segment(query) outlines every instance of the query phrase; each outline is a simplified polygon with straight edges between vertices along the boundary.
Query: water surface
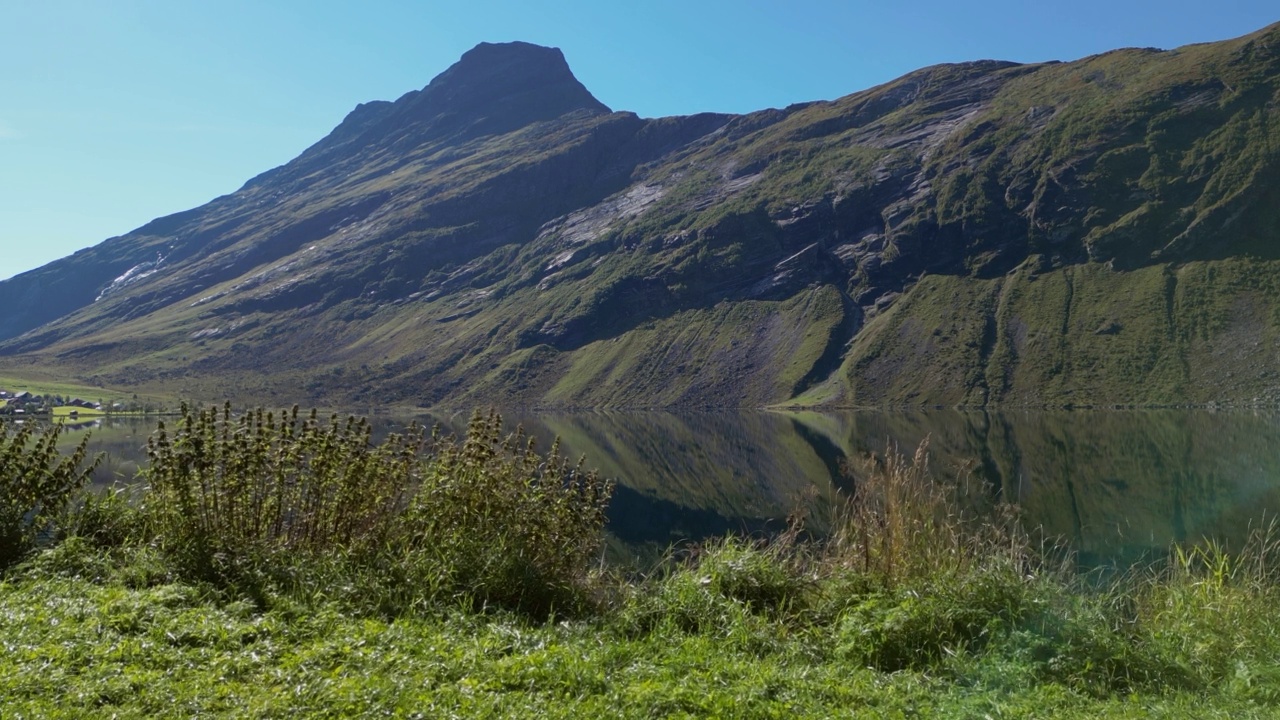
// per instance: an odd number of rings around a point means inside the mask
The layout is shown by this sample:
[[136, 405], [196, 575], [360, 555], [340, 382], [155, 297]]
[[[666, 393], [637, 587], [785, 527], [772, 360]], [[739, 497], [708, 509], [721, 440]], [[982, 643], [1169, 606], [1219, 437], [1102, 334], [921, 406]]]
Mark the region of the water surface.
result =
[[[928, 437], [933, 476], [980, 488], [976, 497], [985, 502], [1013, 501], [1021, 507], [1026, 524], [1069, 541], [1086, 565], [1129, 562], [1147, 553], [1164, 551], [1172, 542], [1211, 537], [1234, 545], [1280, 509], [1280, 413], [1193, 410], [1099, 411], [1024, 411], [888, 410], [838, 413], [724, 412], [589, 412], [526, 414], [507, 417], [541, 438], [543, 449], [557, 435], [570, 455], [586, 454], [588, 463], [619, 482], [610, 514], [610, 528], [618, 543], [634, 550], [659, 550], [675, 542], [729, 532], [756, 532], [781, 525], [793, 512], [803, 514], [816, 533], [824, 530], [837, 490], [852, 488], [871, 454], [882, 455], [896, 447], [908, 453]], [[112, 418], [93, 428], [93, 448], [107, 455], [97, 481], [129, 480], [145, 460], [144, 446], [155, 419]], [[376, 418], [379, 433], [401, 428], [409, 419]], [[419, 422], [440, 421], [460, 432], [465, 417], [419, 418]]]

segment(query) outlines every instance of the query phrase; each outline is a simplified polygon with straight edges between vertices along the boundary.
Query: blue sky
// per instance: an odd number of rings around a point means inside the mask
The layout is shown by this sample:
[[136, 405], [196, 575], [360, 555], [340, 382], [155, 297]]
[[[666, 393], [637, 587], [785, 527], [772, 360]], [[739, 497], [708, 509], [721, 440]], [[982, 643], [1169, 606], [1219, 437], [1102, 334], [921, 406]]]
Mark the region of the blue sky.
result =
[[1171, 47], [1236, 37], [1280, 20], [1276, 0], [1246, 2], [1082, 0], [1064, 3], [984, 2], [791, 0], [787, 3], [750, 0], [652, 0], [643, 3], [522, 1], [287, 0], [0, 0], [0, 280], [138, 227], [152, 218], [193, 207], [238, 188], [248, 178], [290, 159], [331, 130], [357, 102], [394, 98], [425, 85], [477, 42], [520, 40], [561, 47], [578, 78], [609, 107], [657, 116], [705, 111], [742, 112], [849, 94], [933, 63], [992, 58], [1020, 61], [1066, 60], [1127, 46]]

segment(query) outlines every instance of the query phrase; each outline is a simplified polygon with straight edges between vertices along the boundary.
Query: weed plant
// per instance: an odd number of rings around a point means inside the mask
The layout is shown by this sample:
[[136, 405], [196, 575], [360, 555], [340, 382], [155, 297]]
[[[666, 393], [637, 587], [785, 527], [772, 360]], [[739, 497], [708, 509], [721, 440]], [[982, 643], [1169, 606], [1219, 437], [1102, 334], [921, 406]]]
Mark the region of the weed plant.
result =
[[39, 431], [29, 422], [14, 426], [0, 419], [0, 570], [20, 559], [34, 547], [39, 536], [50, 531], [54, 522], [62, 517], [68, 505], [88, 481], [100, 458], [85, 464], [89, 437], [85, 437], [68, 457], [60, 453], [56, 445], [62, 429], [60, 425], [50, 425]]
[[560, 456], [558, 443], [544, 456], [521, 430], [504, 439], [499, 414], [475, 414], [462, 441], [413, 426], [374, 445], [367, 420], [350, 417], [322, 422], [315, 411], [301, 418], [297, 408], [279, 417], [261, 409], [236, 418], [229, 407], [195, 412], [187, 408], [171, 436], [162, 425], [148, 444], [149, 464], [143, 475], [151, 490], [144, 500], [156, 544], [183, 576], [260, 593], [271, 588], [346, 599], [390, 613], [416, 606], [448, 604], [494, 605], [547, 613], [585, 598], [586, 568], [600, 547], [610, 484]]
[[414, 488], [422, 433], [412, 427], [406, 435], [393, 435], [376, 448], [370, 441], [371, 430], [366, 420], [333, 416], [327, 424], [320, 422], [315, 411], [300, 419], [297, 407], [279, 417], [262, 409], [234, 418], [229, 406], [195, 412], [186, 406], [172, 436], [162, 424], [148, 442], [149, 465], [142, 475], [151, 489], [148, 502], [158, 539], [166, 554], [184, 571], [203, 580], [230, 579], [293, 559], [314, 558], [334, 552], [360, 552], [387, 540], [405, 503], [405, 494]]

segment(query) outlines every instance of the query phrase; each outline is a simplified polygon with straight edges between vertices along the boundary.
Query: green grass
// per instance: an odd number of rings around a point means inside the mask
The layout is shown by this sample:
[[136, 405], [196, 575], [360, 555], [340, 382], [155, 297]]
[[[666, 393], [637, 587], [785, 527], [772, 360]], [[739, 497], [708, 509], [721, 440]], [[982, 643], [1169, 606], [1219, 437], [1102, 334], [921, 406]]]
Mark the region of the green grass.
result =
[[[1274, 717], [1280, 684], [1272, 659], [1278, 637], [1270, 616], [1274, 597], [1171, 578], [1137, 586], [1138, 623], [1112, 609], [1121, 597], [1043, 583], [1026, 583], [1032, 619], [1015, 628], [985, 617], [982, 599], [990, 590], [975, 580], [859, 593], [855, 584], [825, 588], [850, 595], [831, 604], [847, 607], [829, 618], [792, 615], [783, 602], [753, 604], [752, 600], [795, 584], [772, 556], [742, 544], [723, 546], [699, 564], [643, 587], [616, 610], [591, 618], [546, 624], [526, 616], [448, 609], [393, 618], [354, 614], [337, 603], [276, 601], [269, 609], [167, 577], [161, 562], [142, 553], [125, 560], [72, 543], [38, 556], [0, 581], [0, 643], [0, 696], [9, 717], [371, 716], [550, 717], [1224, 717]], [[967, 623], [992, 640], [932, 645], [942, 628], [964, 627]]]
[[47, 378], [35, 373], [4, 372], [0, 377], [0, 387], [12, 393], [29, 392], [35, 395], [61, 395], [65, 397], [79, 397], [96, 400], [100, 397], [105, 399], [109, 397], [116, 399], [127, 397], [124, 393], [82, 383], [71, 382], [61, 379]]
[[862, 706], [867, 717], [886, 710], [937, 707], [936, 683], [918, 675], [881, 678], [875, 672], [840, 664], [816, 664], [797, 646], [761, 653], [729, 649], [724, 642], [698, 636], [600, 641], [605, 631], [591, 626], [535, 626], [500, 618], [384, 621], [355, 619], [331, 611], [257, 613], [243, 606], [220, 607], [203, 601], [188, 587], [167, 585], [140, 590], [58, 579], [0, 586], [0, 612], [13, 623], [0, 669], [0, 696], [12, 717], [154, 716], [369, 716], [386, 713], [398, 716], [529, 717], [645, 717], [683, 715], [789, 716], [847, 712]]
[[[28, 368], [16, 368], [6, 367], [0, 361], [0, 388], [12, 393], [29, 392], [35, 395], [60, 396], [67, 399], [78, 398], [93, 401], [100, 401], [107, 407], [116, 402], [122, 402], [132, 406], [173, 407], [178, 404], [174, 395], [129, 391], [68, 380], [67, 375], [46, 373]], [[81, 415], [94, 414], [94, 410], [85, 408], [65, 408], [79, 410]], [[8, 403], [0, 400], [0, 408]]]
[[79, 417], [96, 417], [106, 415], [105, 411], [93, 408], [89, 408], [74, 406], [54, 406], [51, 411], [52, 417], [57, 418], [68, 418], [73, 412]]

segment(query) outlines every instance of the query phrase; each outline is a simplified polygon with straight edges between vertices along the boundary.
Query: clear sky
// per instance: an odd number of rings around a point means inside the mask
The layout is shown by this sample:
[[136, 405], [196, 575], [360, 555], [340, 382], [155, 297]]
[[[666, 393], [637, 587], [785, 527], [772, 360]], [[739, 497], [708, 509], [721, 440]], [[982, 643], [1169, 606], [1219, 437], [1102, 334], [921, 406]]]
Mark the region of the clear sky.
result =
[[1069, 60], [1120, 47], [1170, 47], [1237, 37], [1280, 20], [1277, 0], [1074, 0], [1070, 2], [886, 0], [650, 0], [643, 2], [524, 0], [213, 0], [0, 0], [0, 279], [31, 269], [170, 213], [195, 207], [292, 158], [326, 134], [359, 102], [394, 98], [425, 85], [477, 42], [521, 40], [560, 47], [578, 78], [609, 107], [657, 116], [705, 111], [742, 112], [849, 94], [933, 63], [992, 58], [1018, 61]]

